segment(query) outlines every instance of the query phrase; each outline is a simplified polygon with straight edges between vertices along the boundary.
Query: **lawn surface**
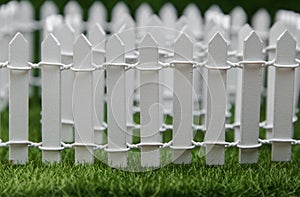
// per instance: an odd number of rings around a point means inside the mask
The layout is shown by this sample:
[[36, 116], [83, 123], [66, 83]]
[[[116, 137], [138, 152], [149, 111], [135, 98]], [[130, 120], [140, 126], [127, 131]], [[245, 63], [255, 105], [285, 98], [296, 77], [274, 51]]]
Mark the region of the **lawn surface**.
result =
[[[74, 151], [69, 149], [62, 151], [62, 163], [51, 165], [41, 163], [41, 152], [36, 148], [30, 148], [29, 155], [29, 164], [22, 166], [8, 164], [8, 148], [0, 148], [0, 196], [25, 196], [29, 195], [38, 196], [66, 195], [93, 196], [196, 196], [216, 196], [223, 195], [227, 196], [231, 195], [252, 196], [287, 196], [300, 196], [300, 146], [293, 146], [293, 158], [291, 162], [279, 163], [271, 162], [271, 146], [265, 145], [259, 150], [259, 163], [251, 165], [240, 165], [238, 162], [238, 149], [233, 147], [226, 149], [226, 164], [223, 166], [215, 166], [213, 167], [205, 165], [205, 158], [200, 156], [203, 150], [198, 148], [193, 150], [193, 162], [189, 165], [179, 165], [169, 164], [159, 169], [143, 172], [136, 172], [124, 171], [110, 168], [100, 160], [105, 153], [98, 151], [96, 154], [101, 156], [96, 158], [94, 165], [74, 165]], [[40, 101], [36, 89], [30, 103], [30, 140], [37, 142], [41, 140], [40, 129]], [[1, 114], [1, 137], [4, 141], [7, 140], [8, 122], [8, 109]], [[232, 130], [227, 133], [227, 140], [232, 140], [233, 137]], [[295, 127], [297, 131], [296, 136], [299, 140], [299, 123], [295, 123]], [[195, 139], [199, 140], [203, 139], [203, 134], [198, 132]], [[170, 131], [165, 134], [165, 140], [170, 139]], [[161, 154], [168, 156], [170, 151], [166, 149]], [[138, 159], [136, 152], [132, 152], [133, 156], [133, 160]], [[264, 117], [264, 111], [262, 111], [262, 120]]]

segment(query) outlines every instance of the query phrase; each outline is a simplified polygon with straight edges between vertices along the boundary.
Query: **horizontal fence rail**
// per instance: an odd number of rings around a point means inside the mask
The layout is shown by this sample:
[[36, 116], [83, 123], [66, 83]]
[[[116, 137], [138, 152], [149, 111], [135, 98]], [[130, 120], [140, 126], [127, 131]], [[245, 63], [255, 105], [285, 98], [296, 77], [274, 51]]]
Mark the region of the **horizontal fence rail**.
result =
[[[300, 17], [297, 13], [281, 10], [276, 15], [276, 21], [270, 29], [270, 17], [265, 10], [260, 10], [253, 16], [252, 27], [246, 23], [247, 19], [244, 9], [237, 7], [228, 15], [223, 14], [216, 6], [207, 10], [203, 18], [197, 7], [191, 4], [184, 11], [182, 16], [178, 19], [176, 10], [170, 3], [161, 8], [158, 17], [147, 4], [143, 4], [136, 10], [136, 21], [132, 18], [125, 4], [119, 3], [112, 9], [112, 20], [108, 23], [106, 19], [106, 8], [98, 1], [90, 8], [88, 21], [82, 21], [82, 11], [79, 5], [72, 1], [65, 6], [64, 15], [58, 15], [58, 10], [52, 2], [48, 1], [41, 7], [40, 21], [34, 21], [32, 6], [26, 2], [12, 2], [2, 6], [0, 17], [6, 22], [0, 30], [0, 86], [1, 112], [8, 106], [9, 118], [9, 141], [0, 141], [0, 147], [9, 147], [9, 161], [16, 164], [25, 164], [28, 160], [28, 147], [38, 147], [42, 152], [42, 162], [61, 162], [61, 151], [68, 148], [75, 149], [75, 163], [93, 163], [99, 151], [107, 155], [106, 162], [112, 167], [120, 167], [125, 168], [132, 165], [130, 158], [133, 149], [139, 149], [139, 160], [134, 161], [142, 167], [151, 167], [156, 168], [163, 165], [165, 154], [163, 150], [170, 149], [172, 162], [178, 164], [188, 164], [192, 162], [192, 151], [198, 147], [205, 147], [206, 165], [223, 165], [225, 161], [225, 149], [229, 147], [239, 148], [239, 163], [257, 163], [259, 149], [264, 143], [272, 146], [272, 161], [291, 161], [292, 145], [300, 145], [300, 140], [294, 138], [295, 131], [293, 125], [297, 120], [300, 79], [299, 65], [300, 53]], [[34, 85], [41, 89], [41, 142], [29, 142], [29, 100]], [[42, 38], [40, 48], [41, 57], [39, 63], [32, 62], [33, 52], [33, 31], [39, 31]], [[261, 110], [264, 106], [262, 100], [266, 98], [266, 120], [261, 122]], [[234, 131], [234, 141], [228, 141], [225, 137], [227, 131]], [[164, 140], [164, 131], [171, 131], [172, 135], [171, 140]], [[204, 139], [198, 142], [195, 137], [198, 132], [204, 132]], [[259, 138], [261, 130], [266, 132], [265, 138]], [[167, 124], [166, 117], [172, 117], [172, 123]], [[40, 76], [32, 75], [36, 70], [40, 71]], [[234, 107], [234, 114], [230, 113]]]

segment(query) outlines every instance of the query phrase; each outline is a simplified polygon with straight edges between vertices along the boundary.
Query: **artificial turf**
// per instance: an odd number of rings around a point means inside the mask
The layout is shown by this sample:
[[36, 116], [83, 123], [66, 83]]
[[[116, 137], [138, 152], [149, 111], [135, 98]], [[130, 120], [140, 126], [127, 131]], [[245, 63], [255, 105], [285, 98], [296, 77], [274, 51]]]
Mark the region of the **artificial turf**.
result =
[[[29, 163], [25, 165], [11, 165], [8, 160], [8, 148], [0, 148], [0, 196], [51, 196], [55, 195], [78, 196], [218, 196], [222, 195], [229, 196], [300, 196], [300, 146], [293, 146], [292, 162], [271, 162], [271, 146], [265, 145], [259, 149], [259, 160], [257, 164], [247, 165], [242, 165], [238, 163], [238, 149], [234, 147], [226, 148], [226, 161], [224, 166], [209, 166], [205, 165], [205, 157], [202, 156], [203, 149], [199, 148], [193, 150], [193, 159], [192, 164], [186, 165], [176, 165], [166, 162], [166, 165], [158, 169], [139, 172], [124, 171], [119, 169], [112, 169], [100, 160], [106, 157], [103, 151], [96, 151], [95, 164], [91, 165], [74, 165], [74, 150], [69, 149], [62, 151], [62, 162], [57, 164], [50, 165], [41, 163], [41, 152], [36, 148], [29, 148]], [[30, 101], [30, 140], [38, 142], [41, 140], [40, 125], [40, 99], [37, 88], [34, 93]], [[1, 138], [5, 141], [8, 137], [8, 108], [1, 115]], [[232, 140], [233, 136], [233, 131], [228, 131], [226, 136], [227, 140]], [[295, 123], [296, 137], [299, 138], [299, 123]], [[131, 154], [134, 161], [138, 160], [137, 152], [132, 151]], [[167, 131], [164, 135], [165, 140], [170, 139], [171, 131]], [[199, 131], [195, 137], [199, 140], [203, 139], [203, 134]], [[170, 151], [166, 149], [162, 151], [162, 155], [168, 157]], [[264, 117], [264, 110], [262, 110], [262, 120]]]

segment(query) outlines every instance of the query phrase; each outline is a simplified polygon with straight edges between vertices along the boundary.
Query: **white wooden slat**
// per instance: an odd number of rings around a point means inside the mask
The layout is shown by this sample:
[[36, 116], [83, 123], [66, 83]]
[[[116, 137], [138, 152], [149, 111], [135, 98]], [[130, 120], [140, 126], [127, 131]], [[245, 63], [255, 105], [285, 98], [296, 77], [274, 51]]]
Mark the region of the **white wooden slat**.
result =
[[79, 3], [76, 1], [69, 1], [64, 7], [64, 15], [77, 15], [77, 14], [82, 16], [83, 12], [81, 7]]
[[95, 1], [89, 9], [88, 20], [89, 29], [90, 28], [92, 28], [97, 22], [101, 27], [106, 28], [107, 12], [105, 7], [102, 2], [98, 1]]
[[[90, 144], [94, 143], [94, 138], [93, 115], [94, 114], [93, 107], [93, 73], [89, 71], [83, 72], [75, 72], [73, 87], [73, 93], [72, 98], [73, 110], [75, 133], [75, 144], [77, 144], [75, 147], [75, 163], [93, 163], [94, 158], [93, 155], [93, 148]], [[74, 50], [74, 69], [88, 69], [92, 68], [92, 47], [90, 43], [82, 33], [75, 42], [73, 50]]]
[[230, 12], [231, 22], [231, 47], [230, 45], [231, 50], [236, 50], [238, 46], [238, 34], [241, 28], [245, 25], [247, 21], [247, 17], [246, 13], [242, 7], [238, 6], [237, 6]]
[[[260, 112], [261, 84], [262, 82], [262, 64], [251, 64], [243, 63], [242, 78], [242, 83], [241, 114], [241, 123], [240, 127], [241, 131], [240, 141], [239, 160], [240, 163], [256, 163], [258, 159], [258, 147], [254, 147], [258, 145], [259, 130]], [[253, 30], [251, 33], [244, 41], [243, 60], [246, 61], [263, 61], [263, 43]], [[248, 146], [252, 146], [252, 148], [245, 148]]]
[[163, 22], [166, 27], [170, 28], [174, 28], [175, 23], [177, 19], [177, 12], [175, 7], [170, 3], [166, 3], [161, 7], [159, 11], [159, 15]]
[[[294, 115], [293, 119], [295, 120], [297, 118], [297, 114], [299, 110], [298, 107], [299, 98], [300, 88], [300, 69], [298, 66], [295, 71], [295, 84], [294, 93], [295, 91], [294, 98]], [[298, 33], [295, 36], [296, 42], [297, 40], [297, 44], [296, 48], [299, 49], [300, 49], [300, 22], [297, 28]], [[300, 60], [300, 52], [298, 49], [296, 56], [297, 59]], [[298, 19], [300, 21], [300, 15]]]
[[[135, 47], [136, 49], [135, 43], [136, 45], [136, 36], [135, 23], [131, 16], [129, 14], [125, 14], [120, 24], [123, 24], [123, 27], [119, 30], [118, 35], [121, 40], [124, 44], [125, 49], [125, 53], [126, 63], [131, 64], [136, 62]], [[129, 69], [131, 70], [126, 71], [125, 75], [126, 85], [126, 119], [128, 127], [126, 139], [128, 143], [132, 143], [133, 132], [134, 128], [131, 126], [134, 124], [133, 117], [133, 96], [135, 93], [136, 85], [137, 87], [135, 76], [135, 72], [139, 72], [133, 69]]]
[[[9, 73], [9, 141], [14, 142], [20, 142], [28, 140], [28, 127], [29, 125], [28, 116], [29, 111], [28, 106], [29, 79], [29, 70], [10, 70]], [[9, 44], [9, 58], [10, 66], [15, 67], [23, 68], [28, 66], [29, 52], [29, 48], [27, 42], [21, 33], [17, 33]], [[16, 164], [25, 164], [28, 160], [28, 144], [25, 143], [21, 144], [10, 144], [9, 149], [9, 161]]]
[[[160, 119], [159, 96], [159, 78], [158, 55], [158, 47], [156, 42], [150, 34], [146, 34], [139, 45], [139, 65], [140, 71], [140, 122], [141, 126], [140, 131], [141, 145], [141, 167], [160, 167], [160, 151], [159, 147], [160, 143], [160, 134], [159, 130], [161, 121]], [[151, 69], [153, 70], [146, 70]]]
[[[46, 64], [41, 66], [41, 72], [42, 94], [42, 148], [41, 146], [42, 154], [42, 160], [45, 162], [60, 162], [61, 158], [60, 150], [62, 150], [61, 147], [61, 73], [59, 64], [61, 63], [60, 45], [56, 39], [52, 34], [49, 34], [42, 43], [42, 55], [41, 60]], [[47, 65], [47, 63], [53, 64], [57, 63], [59, 65]]]
[[[173, 120], [173, 135], [172, 139], [173, 159], [174, 163], [182, 164], [182, 163], [186, 164], [191, 163], [192, 158], [191, 149], [193, 148], [192, 144], [193, 136], [193, 130], [192, 126], [193, 122], [193, 84], [193, 64], [189, 63], [180, 63], [176, 64], [175, 62], [174, 67], [174, 78], [173, 107], [174, 111]], [[175, 44], [174, 52], [175, 58], [174, 56], [175, 61], [181, 61], [183, 62], [192, 61], [193, 57], [193, 43], [186, 34], [182, 33], [179, 38], [176, 39]]]
[[152, 9], [149, 4], [145, 3], [142, 3], [136, 10], [135, 17], [136, 15], [135, 19], [137, 23], [138, 28], [139, 27], [141, 27], [145, 26], [149, 18], [153, 13]]
[[[7, 70], [5, 69], [0, 69], [0, 87], [1, 97], [0, 107], [0, 111], [2, 111], [7, 107], [8, 103], [8, 88], [7, 90], [8, 84], [8, 78], [9, 74]], [[11, 40], [10, 35], [5, 34], [0, 37], [0, 60], [1, 62], [5, 62], [8, 61], [9, 46], [10, 38]], [[0, 23], [1, 27], [6, 28], [7, 26], [6, 22], [8, 21], [7, 17], [8, 17], [4, 11], [5, 10], [1, 10], [0, 13]]]
[[112, 24], [114, 24], [118, 22], [118, 21], [122, 19], [123, 14], [127, 13], [129, 14], [130, 12], [127, 6], [124, 2], [120, 1], [113, 7], [111, 15], [112, 17]]
[[[104, 70], [97, 70], [93, 72], [93, 85], [94, 107], [94, 132], [95, 130], [94, 137], [94, 142], [97, 144], [103, 144], [104, 142], [104, 132], [103, 134], [104, 126], [104, 89], [105, 85], [104, 74]], [[103, 64], [105, 60], [105, 47], [106, 35], [104, 31], [100, 25], [98, 24], [94, 24], [90, 29], [88, 33], [88, 38], [92, 45], [93, 61], [94, 64], [99, 65]]]
[[[62, 129], [62, 140], [65, 142], [74, 142], [74, 129], [73, 127], [74, 123], [72, 105], [73, 86], [74, 76], [74, 72], [70, 70], [66, 70], [61, 73], [61, 107]], [[74, 36], [74, 31], [68, 24], [63, 24], [55, 30], [54, 34], [60, 43], [61, 47], [61, 62], [66, 65], [73, 63], [73, 45], [75, 34]]]
[[271, 22], [271, 18], [267, 10], [262, 8], [263, 9], [260, 9], [253, 15], [251, 23], [253, 27], [253, 28], [262, 39], [265, 42], [267, 39], [269, 29]]
[[188, 26], [191, 30], [192, 31], [195, 38], [200, 39], [203, 33], [202, 31], [203, 31], [202, 17], [200, 11], [196, 5], [192, 3], [189, 3], [185, 9], [184, 9], [183, 13], [188, 19]]
[[207, 65], [210, 67], [217, 67], [223, 69], [208, 69], [207, 74], [208, 93], [207, 98], [207, 117], [206, 121], [207, 129], [205, 137], [206, 149], [206, 164], [211, 165], [223, 165], [225, 158], [225, 147], [223, 143], [225, 142], [225, 125], [226, 103], [226, 73], [227, 49], [228, 49], [227, 44], [223, 37], [220, 33], [217, 33], [212, 39], [209, 43], [208, 50], [208, 61]]
[[[239, 69], [236, 69], [237, 75], [235, 99], [235, 109], [234, 118], [236, 126], [234, 129], [234, 133], [235, 141], [240, 141], [240, 127], [242, 104], [241, 105], [242, 97], [242, 77], [243, 71]], [[242, 60], [243, 55], [243, 51], [244, 41], [250, 34], [252, 30], [252, 28], [247, 24], [245, 24], [240, 30], [238, 34], [238, 39], [237, 54], [238, 58], [235, 60], [238, 61]]]
[[48, 0], [46, 1], [42, 4], [42, 5], [40, 9], [40, 19], [45, 20], [46, 18], [47, 17], [52, 15], [56, 15], [58, 13], [58, 9], [56, 5], [53, 1]]
[[125, 66], [121, 66], [113, 65], [114, 63], [125, 63], [124, 45], [118, 36], [114, 33], [108, 41], [106, 45], [106, 62], [112, 63], [112, 65], [108, 65], [106, 70], [107, 76], [106, 75], [107, 83], [107, 111], [108, 133], [108, 146], [106, 150], [108, 153], [108, 164], [113, 167], [127, 167], [127, 151], [129, 150], [126, 145], [126, 135], [127, 131], [126, 126], [126, 96], [125, 89], [126, 85], [125, 78]]
[[[273, 130], [273, 139], [288, 140], [292, 138], [293, 124], [292, 120], [293, 118], [293, 112], [294, 88], [295, 72], [295, 68], [288, 68], [289, 65], [295, 64], [296, 48], [296, 42], [289, 32], [286, 31], [278, 38], [276, 48], [276, 57], [275, 66], [278, 65], [278, 66], [282, 65], [282, 67], [275, 67], [275, 86], [274, 93], [273, 116], [274, 123]], [[273, 141], [272, 146], [272, 161], [287, 161], [291, 160], [291, 142], [279, 142]]]
[[83, 11], [81, 7], [77, 1], [69, 1], [65, 6], [64, 8], [65, 22], [72, 27], [75, 33], [76, 37], [80, 35], [83, 30], [82, 18], [83, 16]]
[[[273, 119], [274, 115], [273, 116], [274, 97], [275, 81], [274, 83], [275, 77], [275, 68], [271, 66], [272, 67], [268, 67], [267, 86], [267, 96], [266, 123], [265, 127], [266, 131], [266, 137], [267, 139], [272, 138]], [[276, 43], [279, 36], [284, 32], [285, 28], [284, 24], [280, 22], [276, 22], [272, 27], [270, 30], [269, 37], [269, 47], [272, 48], [276, 48]], [[271, 61], [275, 59], [276, 52], [274, 49], [268, 51], [268, 60]]]

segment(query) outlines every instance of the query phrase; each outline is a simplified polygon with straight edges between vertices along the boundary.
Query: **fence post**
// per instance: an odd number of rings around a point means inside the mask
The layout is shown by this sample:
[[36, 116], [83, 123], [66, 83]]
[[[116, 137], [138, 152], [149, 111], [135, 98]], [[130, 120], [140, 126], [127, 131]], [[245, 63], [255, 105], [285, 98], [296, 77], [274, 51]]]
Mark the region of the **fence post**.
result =
[[273, 120], [274, 120], [272, 144], [272, 161], [287, 161], [291, 160], [291, 141], [293, 130], [293, 111], [294, 90], [295, 70], [296, 42], [288, 31], [285, 31], [277, 40], [276, 50], [275, 73], [275, 82], [273, 112]]
[[106, 27], [106, 20], [107, 14], [105, 6], [99, 1], [95, 1], [89, 9], [88, 18], [88, 23], [89, 27], [87, 28], [91, 28], [97, 23], [102, 27], [105, 29]]
[[244, 63], [243, 62], [242, 79], [241, 116], [241, 122], [240, 126], [241, 132], [239, 148], [239, 163], [256, 163], [258, 158], [258, 147], [262, 144], [258, 144], [259, 131], [260, 105], [261, 92], [262, 74], [262, 63], [252, 63], [250, 61], [258, 62], [263, 60], [263, 43], [253, 30], [252, 33], [244, 40], [243, 59], [245, 62], [249, 61], [250, 63]]
[[[274, 101], [275, 81], [274, 83], [275, 77], [275, 67], [271, 66], [266, 69], [268, 69], [267, 84], [267, 100], [266, 123], [264, 127], [266, 130], [266, 138], [268, 139], [272, 138], [272, 132], [274, 120], [273, 121], [274, 116], [273, 113]], [[279, 36], [283, 33], [285, 29], [284, 25], [280, 22], [276, 22], [272, 27], [270, 31], [269, 38], [269, 43], [268, 60], [271, 61], [275, 59], [276, 51], [276, 42]]]
[[140, 70], [140, 118], [141, 126], [140, 130], [141, 144], [141, 166], [146, 167], [160, 167], [160, 151], [159, 147], [160, 143], [160, 120], [159, 91], [159, 78], [158, 55], [158, 47], [156, 42], [150, 34], [146, 34], [139, 45], [139, 52], [140, 52], [138, 69]]
[[39, 148], [42, 150], [42, 158], [43, 162], [58, 162], [61, 160], [61, 156], [60, 151], [62, 150], [61, 143], [61, 71], [59, 66], [61, 61], [60, 52], [60, 45], [56, 39], [52, 34], [49, 34], [42, 43], [42, 63], [41, 67], [42, 97], [42, 147]]
[[211, 165], [223, 165], [225, 158], [225, 130], [226, 101], [226, 69], [229, 69], [226, 65], [227, 57], [227, 43], [219, 32], [214, 36], [209, 43], [208, 49], [207, 78], [208, 89], [207, 102], [207, 117], [206, 121], [207, 129], [205, 137], [206, 151], [206, 164]]
[[[236, 87], [235, 96], [235, 104], [234, 121], [235, 123], [234, 134], [235, 142], [240, 141], [240, 127], [242, 102], [242, 73], [243, 71], [239, 69], [236, 69], [237, 75]], [[242, 60], [243, 55], [243, 51], [244, 41], [247, 37], [251, 33], [252, 29], [248, 24], [245, 24], [240, 30], [238, 34], [237, 53], [237, 59], [235, 60], [239, 61]]]
[[127, 153], [128, 149], [126, 143], [126, 135], [127, 131], [126, 124], [126, 109], [125, 105], [126, 99], [125, 86], [126, 88], [125, 79], [125, 70], [124, 45], [118, 36], [114, 33], [108, 41], [106, 45], [106, 61], [108, 65], [106, 70], [107, 74], [106, 78], [107, 80], [107, 111], [108, 133], [108, 146], [106, 150], [108, 153], [108, 164], [113, 167], [127, 167]]
[[[104, 142], [104, 135], [103, 131], [105, 130], [104, 123], [104, 89], [105, 85], [104, 76], [104, 70], [95, 70], [93, 73], [93, 91], [94, 101], [93, 105], [94, 105], [93, 109], [94, 113], [94, 137], [95, 135], [94, 143], [99, 144], [103, 144]], [[88, 33], [88, 37], [92, 45], [93, 61], [94, 64], [99, 65], [103, 64], [105, 60], [105, 46], [106, 36], [104, 31], [99, 24], [94, 24], [90, 29]]]
[[186, 34], [182, 33], [176, 41], [175, 40], [174, 57], [175, 61], [174, 66], [174, 78], [173, 107], [174, 111], [173, 120], [173, 140], [171, 148], [173, 149], [173, 162], [178, 164], [183, 163], [187, 164], [191, 162], [192, 158], [191, 149], [195, 147], [192, 146], [193, 134], [193, 130], [192, 126], [193, 122], [193, 63], [186, 63], [193, 60], [193, 43]]
[[93, 113], [94, 115], [93, 106], [93, 73], [91, 72], [92, 68], [92, 56], [91, 45], [84, 35], [80, 35], [75, 42], [74, 47], [74, 61], [73, 72], [75, 72], [73, 88], [73, 92], [72, 99], [74, 120], [75, 132], [75, 163], [93, 163], [94, 158], [93, 155], [94, 131], [93, 124]]
[[[74, 123], [72, 105], [73, 86], [74, 76], [74, 72], [70, 70], [66, 70], [61, 73], [61, 101], [62, 135], [62, 140], [65, 142], [74, 142]], [[54, 33], [55, 36], [60, 43], [61, 47], [61, 60], [62, 64], [68, 65], [73, 63], [73, 48], [74, 36], [74, 32], [69, 25], [63, 24], [56, 29]]]
[[29, 51], [28, 43], [22, 35], [21, 33], [17, 33], [9, 44], [9, 63], [11, 68], [9, 72], [9, 138], [10, 143], [9, 148], [9, 161], [18, 164], [25, 164], [28, 160], [28, 128], [29, 124], [28, 117], [28, 104], [29, 82], [29, 71], [28, 67]]

